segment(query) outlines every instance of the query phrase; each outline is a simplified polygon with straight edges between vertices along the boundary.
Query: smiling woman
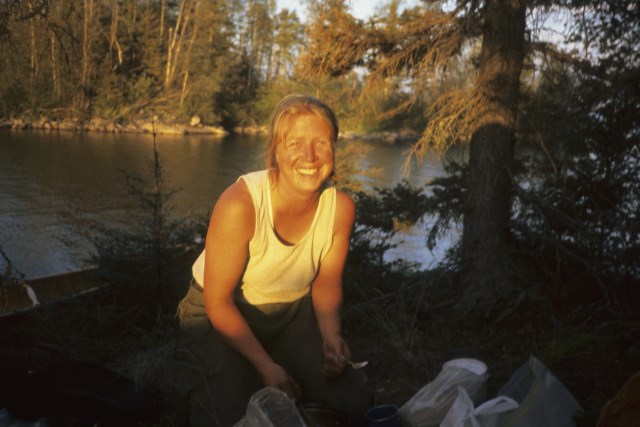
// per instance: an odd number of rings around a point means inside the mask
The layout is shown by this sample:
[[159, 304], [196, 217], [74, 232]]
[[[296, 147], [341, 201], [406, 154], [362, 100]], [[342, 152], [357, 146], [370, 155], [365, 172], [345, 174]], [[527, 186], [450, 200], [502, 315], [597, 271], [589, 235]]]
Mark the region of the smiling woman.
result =
[[190, 399], [192, 425], [233, 425], [242, 417], [251, 395], [266, 386], [279, 388], [303, 404], [316, 404], [342, 411], [350, 415], [354, 425], [362, 424], [373, 397], [363, 373], [350, 365], [351, 352], [341, 333], [342, 275], [355, 219], [355, 206], [349, 196], [334, 187], [334, 149], [339, 130], [337, 119], [329, 107], [316, 98], [300, 95], [289, 95], [275, 107], [267, 149], [267, 169], [243, 175], [221, 195], [213, 211], [204, 250], [194, 265], [192, 286], [178, 308], [182, 335], [177, 353], [177, 385]]

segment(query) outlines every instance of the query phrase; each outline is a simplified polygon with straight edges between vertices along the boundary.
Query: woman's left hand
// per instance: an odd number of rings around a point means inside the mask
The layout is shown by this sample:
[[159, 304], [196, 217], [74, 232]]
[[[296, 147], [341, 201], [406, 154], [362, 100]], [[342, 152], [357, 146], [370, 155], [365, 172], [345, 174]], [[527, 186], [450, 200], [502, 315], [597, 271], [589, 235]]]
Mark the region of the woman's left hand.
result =
[[341, 374], [347, 366], [351, 356], [349, 348], [346, 342], [339, 334], [337, 334], [327, 337], [323, 341], [323, 345], [324, 361], [322, 371], [323, 374], [330, 377], [335, 377]]

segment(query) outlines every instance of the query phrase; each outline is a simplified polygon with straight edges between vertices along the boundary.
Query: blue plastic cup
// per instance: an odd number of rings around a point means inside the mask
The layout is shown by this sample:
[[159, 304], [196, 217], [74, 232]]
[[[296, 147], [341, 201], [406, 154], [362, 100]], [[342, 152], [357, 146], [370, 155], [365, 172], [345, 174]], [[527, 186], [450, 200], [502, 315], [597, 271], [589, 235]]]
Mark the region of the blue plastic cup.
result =
[[401, 427], [401, 422], [397, 406], [392, 404], [382, 404], [370, 408], [365, 415], [366, 422], [368, 427]]

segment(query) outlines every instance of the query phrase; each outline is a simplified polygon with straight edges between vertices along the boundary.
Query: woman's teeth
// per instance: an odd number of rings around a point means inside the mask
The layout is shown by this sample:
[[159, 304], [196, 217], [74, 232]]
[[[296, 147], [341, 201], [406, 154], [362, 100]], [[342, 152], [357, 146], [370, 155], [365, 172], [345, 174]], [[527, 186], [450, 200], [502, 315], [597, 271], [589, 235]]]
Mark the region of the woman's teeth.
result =
[[312, 169], [297, 169], [300, 174], [307, 175], [314, 175], [319, 170], [316, 168]]

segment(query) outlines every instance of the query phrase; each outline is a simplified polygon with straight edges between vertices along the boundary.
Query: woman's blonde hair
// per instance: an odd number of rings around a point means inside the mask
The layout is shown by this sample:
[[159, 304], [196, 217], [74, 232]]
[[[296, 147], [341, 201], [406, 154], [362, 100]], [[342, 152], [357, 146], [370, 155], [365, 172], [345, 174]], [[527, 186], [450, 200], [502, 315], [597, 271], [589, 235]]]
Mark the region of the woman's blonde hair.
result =
[[[276, 150], [277, 144], [285, 139], [297, 118], [303, 115], [312, 114], [326, 119], [330, 126], [332, 131], [332, 136], [331, 141], [334, 146], [337, 140], [339, 132], [339, 126], [335, 114], [330, 107], [323, 102], [316, 98], [311, 96], [298, 94], [290, 94], [281, 99], [275, 107], [271, 120], [265, 155], [265, 160], [267, 169], [274, 169], [277, 173]], [[335, 180], [334, 171], [331, 172], [330, 179]]]

